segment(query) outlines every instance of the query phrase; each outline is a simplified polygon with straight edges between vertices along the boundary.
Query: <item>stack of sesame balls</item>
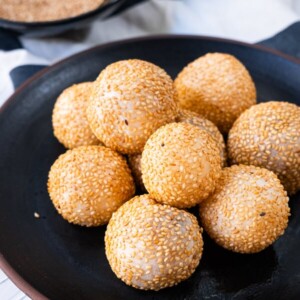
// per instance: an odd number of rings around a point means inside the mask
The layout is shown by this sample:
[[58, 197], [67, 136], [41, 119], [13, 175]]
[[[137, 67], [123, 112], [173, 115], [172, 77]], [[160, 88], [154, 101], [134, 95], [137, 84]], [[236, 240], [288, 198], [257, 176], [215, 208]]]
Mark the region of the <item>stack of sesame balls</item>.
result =
[[[188, 64], [178, 75], [174, 82], [164, 70], [152, 63], [136, 59], [119, 61], [107, 66], [93, 83], [83, 83], [71, 86], [60, 94], [53, 111], [53, 120], [54, 135], [68, 150], [55, 161], [50, 170], [48, 182], [49, 195], [57, 211], [70, 223], [88, 227], [108, 224], [105, 236], [105, 250], [108, 261], [115, 275], [129, 285], [139, 289], [156, 290], [175, 285], [191, 276], [199, 264], [203, 249], [202, 229], [196, 217], [186, 209], [199, 205], [199, 217], [201, 226], [216, 243], [226, 249], [240, 253], [256, 253], [271, 245], [286, 229], [290, 212], [287, 194], [295, 194], [300, 188], [300, 107], [287, 102], [275, 101], [256, 104], [256, 90], [253, 80], [244, 65], [232, 55], [220, 53], [209, 53]], [[227, 148], [223, 134], [227, 137]]]

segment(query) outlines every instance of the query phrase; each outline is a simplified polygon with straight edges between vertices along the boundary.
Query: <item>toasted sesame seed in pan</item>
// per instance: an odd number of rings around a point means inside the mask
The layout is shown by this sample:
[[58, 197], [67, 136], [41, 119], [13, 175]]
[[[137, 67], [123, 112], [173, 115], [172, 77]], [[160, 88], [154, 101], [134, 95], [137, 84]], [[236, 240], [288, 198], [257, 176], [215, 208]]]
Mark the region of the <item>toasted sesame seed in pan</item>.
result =
[[139, 289], [150, 290], [158, 290], [175, 285], [191, 276], [198, 265], [201, 258], [203, 249], [202, 230], [199, 226], [196, 217], [185, 211], [167, 205], [163, 205], [156, 202], [148, 195], [142, 195], [134, 198], [126, 203], [115, 212], [109, 222], [105, 235], [105, 249], [107, 258], [112, 269], [116, 276], [127, 284]]
[[44, 22], [60, 20], [67, 19], [81, 15], [89, 12], [94, 10], [98, 8], [103, 4], [105, 0], [63, 0], [65, 1], [57, 0], [8, 0], [6, 1], [1, 1], [0, 10], [0, 18], [3, 19], [19, 22], [26, 22], [30, 23], [35, 22]]
[[279, 180], [275, 174], [269, 170], [253, 166], [237, 165], [223, 169], [223, 170], [214, 194], [200, 204], [199, 208], [201, 223], [204, 229], [216, 243], [225, 248], [235, 252], [246, 253], [255, 253], [264, 249], [273, 243], [277, 238], [283, 234], [288, 224], [288, 219], [290, 212], [287, 194]]
[[292, 103], [284, 102], [271, 101], [256, 105], [247, 110], [237, 119], [229, 133], [228, 142], [228, 154], [232, 164], [241, 163], [239, 164], [253, 165], [267, 168], [277, 174], [282, 183], [290, 195], [294, 194], [300, 190], [300, 107]]
[[93, 86], [93, 82], [86, 82], [74, 85], [73, 85], [62, 92], [58, 98], [55, 104], [52, 116], [52, 119], [54, 134], [59, 141], [67, 148], [72, 149], [80, 146], [97, 145], [101, 143], [92, 132], [87, 121], [86, 112], [87, 105], [91, 95], [91, 90]]
[[219, 129], [223, 133], [227, 133], [236, 119], [243, 111], [256, 103], [256, 89], [252, 79], [249, 73], [242, 63], [232, 55], [221, 53], [208, 53], [187, 65], [178, 75], [175, 81], [175, 85], [178, 95], [179, 106], [185, 109], [191, 110], [196, 112], [213, 122]]
[[113, 212], [117, 210], [120, 206], [134, 195], [135, 189], [133, 180], [130, 170], [124, 157], [112, 150], [103, 146], [83, 146], [68, 151], [57, 159], [52, 166], [49, 174], [48, 185], [48, 189], [50, 197], [57, 211], [61, 214], [63, 218], [72, 223], [84, 226], [99, 226], [108, 222]]
[[[150, 195], [159, 202], [181, 208], [186, 208], [191, 207], [199, 203], [210, 195], [213, 191], [221, 172], [221, 164], [222, 162], [219, 149], [216, 142], [207, 131], [203, 130], [196, 126], [186, 123], [171, 123], [160, 128], [150, 137], [145, 146], [142, 156], [142, 175], [145, 186]], [[164, 147], [160, 146], [164, 143]]]
[[119, 61], [108, 66], [102, 71], [96, 81], [93, 95], [87, 111], [89, 123], [95, 135], [107, 146], [115, 150], [124, 154], [137, 154], [142, 152], [145, 143], [152, 133], [162, 126], [170, 122], [174, 121], [178, 113], [175, 97], [175, 91], [172, 79], [163, 69], [149, 62], [136, 59]]

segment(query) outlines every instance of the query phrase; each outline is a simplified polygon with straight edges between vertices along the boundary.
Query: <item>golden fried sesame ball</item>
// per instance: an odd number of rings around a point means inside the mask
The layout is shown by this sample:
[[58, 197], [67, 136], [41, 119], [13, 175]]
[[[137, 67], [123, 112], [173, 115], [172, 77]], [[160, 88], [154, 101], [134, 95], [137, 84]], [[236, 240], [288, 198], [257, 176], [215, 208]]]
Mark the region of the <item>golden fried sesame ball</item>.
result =
[[191, 207], [199, 203], [206, 198], [213, 192], [218, 178], [221, 172], [221, 162], [220, 152], [216, 143], [209, 133], [193, 125], [185, 123], [170, 123], [159, 129], [150, 137], [145, 146], [142, 156], [142, 174], [144, 185], [151, 196], [159, 202], [180, 208], [186, 208]]
[[200, 217], [204, 229], [215, 242], [226, 249], [241, 253], [255, 253], [264, 249], [273, 243], [277, 238], [283, 234], [288, 224], [288, 219], [290, 212], [287, 194], [276, 175], [269, 170], [253, 166], [235, 165], [223, 170], [214, 194], [200, 204]]
[[202, 129], [208, 132], [215, 140], [218, 146], [223, 163], [223, 166], [226, 166], [227, 155], [226, 152], [226, 148], [223, 135], [220, 132], [215, 124], [196, 113], [191, 111], [180, 109], [179, 114], [176, 119], [177, 122], [182, 122], [191, 124], [197, 126]]
[[148, 194], [142, 196], [138, 196], [127, 202], [114, 213], [107, 227], [105, 235], [105, 247], [107, 259], [115, 275], [127, 284], [139, 289], [150, 290], [158, 290], [175, 285], [184, 280], [190, 277], [198, 265], [201, 258], [203, 249], [202, 230], [199, 226], [196, 217], [186, 211], [165, 205], [157, 204]]
[[178, 75], [175, 81], [175, 85], [178, 95], [179, 105], [183, 108], [194, 111], [198, 113], [213, 122], [219, 129], [223, 133], [227, 133], [236, 119], [243, 111], [256, 103], [256, 88], [250, 75], [244, 65], [232, 55], [221, 53], [208, 53], [187, 65]]
[[132, 174], [135, 180], [136, 186], [141, 190], [139, 191], [145, 192], [146, 190], [142, 179], [141, 162], [141, 154], [137, 154], [133, 155], [129, 155], [128, 158], [128, 163], [130, 168], [132, 172]]
[[150, 62], [134, 59], [116, 62], [110, 65], [101, 72], [95, 83], [94, 93], [91, 101], [88, 107], [87, 114], [90, 126], [97, 137], [107, 146], [119, 152], [126, 154], [137, 154], [142, 152], [145, 143], [152, 133], [161, 126], [173, 121], [178, 114], [177, 107], [175, 100], [175, 91], [172, 80], [164, 70]]
[[50, 170], [48, 182], [48, 191], [51, 199], [57, 211], [61, 214], [63, 218], [72, 223], [84, 226], [96, 226], [106, 224], [109, 220], [113, 212], [117, 210], [122, 204], [133, 196], [135, 189], [132, 176], [125, 159], [121, 155], [110, 149], [103, 146], [82, 146], [64, 153], [55, 161]]
[[236, 163], [259, 166], [275, 172], [290, 195], [295, 194], [300, 188], [300, 106], [286, 102], [280, 102], [270, 101], [272, 102], [263, 103], [253, 106], [242, 114], [235, 123], [229, 134], [228, 141], [228, 152], [231, 163], [236, 164]]
[[64, 90], [58, 98], [55, 104], [52, 116], [52, 120], [55, 137], [67, 148], [74, 148], [87, 145], [97, 145], [101, 143], [92, 132], [87, 121], [86, 112], [87, 105], [91, 95], [91, 90], [94, 83], [88, 82], [83, 82], [85, 83], [76, 84]]

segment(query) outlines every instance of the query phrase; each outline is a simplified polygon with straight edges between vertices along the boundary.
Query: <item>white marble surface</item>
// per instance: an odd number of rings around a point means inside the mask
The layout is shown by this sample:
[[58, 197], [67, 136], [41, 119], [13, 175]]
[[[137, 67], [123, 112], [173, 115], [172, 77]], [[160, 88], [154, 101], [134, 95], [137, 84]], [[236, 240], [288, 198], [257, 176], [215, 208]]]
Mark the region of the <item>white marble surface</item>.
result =
[[[26, 50], [18, 50], [7, 52], [0, 51], [0, 106], [13, 91], [13, 87], [8, 74], [11, 69], [19, 65], [28, 63], [35, 64], [50, 64], [60, 59], [95, 45], [115, 40], [152, 34], [167, 33], [197, 34], [221, 37], [240, 40], [248, 42], [255, 42], [269, 37], [296, 21], [300, 20], [300, 0], [294, 0], [201, 0], [151, 0], [134, 7], [113, 18], [103, 21], [95, 21], [89, 30], [79, 34], [70, 34], [64, 37], [54, 38], [34, 39], [22, 38], [22, 43]], [[8, 279], [0, 269], [0, 300], [14, 300], [29, 299]]]
[[3, 300], [22, 300], [27, 299], [25, 300], [29, 300], [31, 299], [27, 296], [14, 285], [7, 277], [4, 272], [0, 270], [0, 299]]

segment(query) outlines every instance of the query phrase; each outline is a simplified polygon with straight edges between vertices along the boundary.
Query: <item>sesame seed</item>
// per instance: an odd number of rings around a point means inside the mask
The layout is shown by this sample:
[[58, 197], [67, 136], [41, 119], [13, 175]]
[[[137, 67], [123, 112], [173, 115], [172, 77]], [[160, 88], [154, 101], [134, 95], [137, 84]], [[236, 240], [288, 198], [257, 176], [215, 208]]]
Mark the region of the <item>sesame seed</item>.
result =
[[300, 153], [295, 151], [300, 148], [300, 140], [299, 136], [300, 128], [300, 107], [292, 103], [275, 101], [265, 102], [253, 106], [247, 110], [237, 119], [229, 133], [228, 140], [228, 155], [232, 164], [238, 164], [253, 165], [271, 170], [276, 174], [290, 195], [295, 194], [300, 188]]
[[108, 222], [113, 212], [117, 210], [123, 203], [131, 198], [135, 192], [135, 188], [132, 176], [129, 168], [124, 157], [112, 150], [103, 146], [83, 146], [70, 150], [60, 156], [51, 167], [48, 180], [48, 191], [51, 199], [58, 212], [67, 220], [72, 223], [84, 226], [99, 226]]
[[[142, 154], [141, 165], [143, 182], [150, 195], [159, 202], [181, 208], [186, 208], [194, 206], [206, 198], [212, 193], [214, 189], [221, 172], [222, 159], [216, 141], [212, 138], [210, 134], [196, 126], [186, 123], [169, 123], [159, 129], [150, 137], [145, 146]], [[164, 147], [159, 146], [164, 143]]]
[[[255, 253], [261, 251], [273, 243], [283, 232], [287, 226], [290, 213], [290, 209], [288, 205], [289, 200], [283, 187], [275, 174], [269, 170], [253, 166], [235, 165], [228, 168], [223, 169], [222, 173], [215, 191], [210, 197], [201, 203], [199, 209], [201, 221], [203, 227], [213, 240], [221, 246], [231, 251], [243, 253]], [[266, 183], [257, 185], [257, 181]]]
[[[140, 289], [149, 290], [157, 290], [175, 285], [191, 276], [198, 265], [202, 255], [203, 245], [201, 230], [195, 217], [186, 211], [158, 203], [147, 195], [137, 196], [124, 204], [113, 215], [107, 227], [105, 235], [105, 251], [110, 265], [116, 276], [122, 280], [127, 284]], [[139, 233], [138, 240], [132, 237], [131, 230], [139, 228]], [[124, 224], [127, 224], [128, 231], [123, 231]], [[175, 230], [175, 224], [180, 226], [180, 231]], [[177, 216], [180, 216], [180, 223], [177, 223]], [[187, 242], [189, 245], [189, 251], [186, 251]], [[183, 245], [177, 249], [176, 245]], [[144, 226], [151, 223], [150, 227]], [[184, 229], [185, 235], [181, 234]]]
[[182, 122], [191, 124], [198, 127], [203, 130], [204, 130], [211, 135], [211, 136], [216, 142], [218, 146], [223, 162], [223, 166], [226, 166], [226, 162], [227, 158], [226, 149], [224, 138], [220, 131], [218, 129], [216, 125], [215, 125], [210, 121], [206, 119], [200, 115], [194, 112], [182, 109], [179, 109], [179, 114], [176, 119], [177, 122]]
[[214, 123], [222, 133], [227, 133], [236, 119], [243, 111], [256, 103], [256, 91], [254, 83], [249, 73], [243, 64], [232, 55], [221, 53], [208, 53], [187, 65], [178, 75], [175, 81], [175, 87], [177, 91], [179, 104], [181, 108], [193, 111], [201, 115]]
[[94, 145], [98, 145], [102, 144], [96, 137], [90, 129], [86, 115], [86, 108], [92, 92], [93, 84], [92, 82], [86, 82], [74, 85], [66, 89], [61, 93], [56, 102], [53, 110], [52, 119], [54, 134], [59, 141], [67, 148], [72, 149], [81, 146]]
[[[178, 113], [177, 105], [175, 101], [175, 91], [172, 79], [163, 69], [149, 62], [136, 59], [130, 59], [116, 62], [106, 67], [99, 75], [94, 84], [93, 92], [87, 110], [87, 118], [90, 126], [93, 132], [104, 144], [112, 149], [124, 154], [137, 154], [141, 153], [146, 142], [150, 135], [160, 127], [170, 122], [174, 121]], [[120, 122], [120, 115], [122, 115], [124, 122]]]

